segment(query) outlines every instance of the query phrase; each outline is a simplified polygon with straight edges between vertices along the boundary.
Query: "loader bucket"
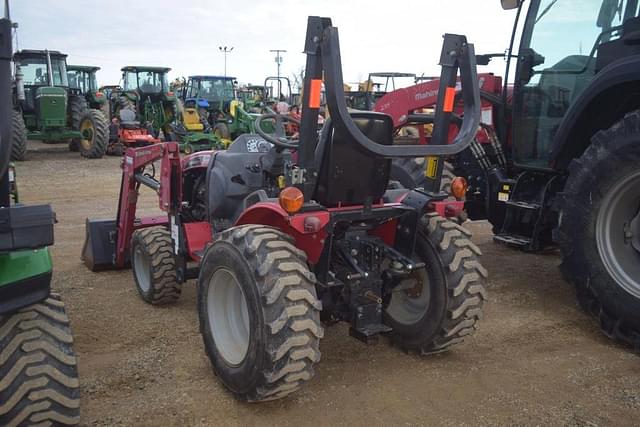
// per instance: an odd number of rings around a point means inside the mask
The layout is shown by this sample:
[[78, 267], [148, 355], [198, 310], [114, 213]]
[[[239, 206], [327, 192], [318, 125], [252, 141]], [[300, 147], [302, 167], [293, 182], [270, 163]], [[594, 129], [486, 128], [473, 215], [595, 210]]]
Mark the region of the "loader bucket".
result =
[[92, 271], [98, 271], [115, 269], [115, 253], [117, 234], [116, 220], [94, 220], [86, 219], [86, 234], [81, 258], [85, 265]]

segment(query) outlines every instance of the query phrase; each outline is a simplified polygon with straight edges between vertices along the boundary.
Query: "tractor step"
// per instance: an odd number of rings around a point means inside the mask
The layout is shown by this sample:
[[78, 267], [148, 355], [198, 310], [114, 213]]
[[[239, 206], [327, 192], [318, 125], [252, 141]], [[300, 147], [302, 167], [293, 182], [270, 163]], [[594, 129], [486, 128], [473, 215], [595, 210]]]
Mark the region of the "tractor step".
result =
[[499, 234], [493, 236], [493, 240], [497, 242], [505, 244], [511, 246], [520, 247], [518, 248], [528, 247], [531, 243], [532, 239], [527, 237], [517, 235], [507, 234]]
[[540, 205], [536, 203], [530, 203], [522, 201], [514, 201], [510, 200], [504, 203], [509, 206], [512, 206], [516, 208], [524, 209], [529, 210], [537, 210], [541, 208], [541, 205]]
[[378, 341], [379, 334], [390, 332], [393, 331], [391, 327], [381, 324], [371, 324], [357, 329], [352, 327], [349, 331], [349, 335], [367, 344], [376, 344]]

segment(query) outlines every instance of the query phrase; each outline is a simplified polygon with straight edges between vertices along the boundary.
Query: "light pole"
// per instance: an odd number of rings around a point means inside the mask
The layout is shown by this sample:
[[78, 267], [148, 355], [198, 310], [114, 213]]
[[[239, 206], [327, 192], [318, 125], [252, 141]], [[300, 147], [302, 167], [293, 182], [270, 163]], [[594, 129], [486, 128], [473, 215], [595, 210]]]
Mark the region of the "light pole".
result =
[[276, 53], [276, 56], [275, 61], [277, 64], [277, 72], [278, 92], [277, 96], [279, 99], [281, 92], [282, 94], [282, 84], [280, 78], [280, 69], [283, 59], [280, 54], [282, 53], [286, 53], [288, 51], [284, 50], [278, 49], [274, 49], [269, 51], [272, 52]]
[[228, 48], [227, 46], [221, 47], [223, 46], [219, 46], [219, 50], [224, 53], [224, 76], [226, 79], [227, 73], [227, 53], [231, 52], [234, 48], [235, 47], [232, 47]]

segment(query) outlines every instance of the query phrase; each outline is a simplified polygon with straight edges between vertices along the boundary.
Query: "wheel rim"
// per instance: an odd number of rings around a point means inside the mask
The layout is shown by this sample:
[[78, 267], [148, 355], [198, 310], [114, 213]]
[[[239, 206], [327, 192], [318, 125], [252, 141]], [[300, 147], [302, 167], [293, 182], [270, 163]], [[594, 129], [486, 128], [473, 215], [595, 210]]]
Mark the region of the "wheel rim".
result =
[[636, 298], [640, 298], [640, 255], [638, 242], [640, 238], [639, 216], [640, 200], [640, 172], [635, 172], [618, 182], [610, 189], [602, 201], [596, 222], [596, 241], [600, 257], [607, 271], [619, 286]]
[[219, 268], [213, 275], [210, 280], [207, 295], [207, 307], [209, 323], [215, 345], [220, 354], [227, 364], [235, 366], [239, 365], [245, 358], [249, 347], [249, 334], [250, 330], [248, 310], [245, 296], [241, 286], [234, 273], [225, 268]]
[[400, 282], [393, 292], [389, 303], [386, 309], [387, 312], [396, 322], [407, 325], [411, 325], [420, 321], [426, 315], [430, 301], [430, 291], [428, 275], [424, 269], [420, 271], [416, 272], [410, 277]]
[[143, 292], [148, 292], [150, 288], [150, 264], [149, 259], [143, 251], [141, 247], [136, 247], [134, 254], [134, 269], [136, 278], [138, 285]]
[[91, 148], [93, 144], [94, 128], [93, 123], [88, 119], [84, 119], [80, 125], [80, 131], [82, 135], [80, 142], [83, 148], [87, 150]]

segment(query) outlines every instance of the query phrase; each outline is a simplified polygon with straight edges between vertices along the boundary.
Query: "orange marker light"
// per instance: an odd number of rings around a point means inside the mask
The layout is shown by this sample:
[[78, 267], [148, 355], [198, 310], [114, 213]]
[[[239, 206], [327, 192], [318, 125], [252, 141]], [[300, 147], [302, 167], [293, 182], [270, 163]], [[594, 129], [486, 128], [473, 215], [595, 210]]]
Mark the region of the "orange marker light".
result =
[[456, 91], [454, 87], [447, 87], [446, 89], [444, 101], [443, 111], [447, 113], [452, 112], [453, 110]]
[[451, 193], [456, 199], [461, 200], [465, 197], [468, 187], [466, 179], [462, 177], [457, 177], [452, 180], [451, 185]]
[[304, 197], [302, 191], [295, 187], [287, 187], [280, 192], [279, 199], [279, 203], [282, 208], [287, 212], [291, 214], [299, 211], [302, 207], [304, 203]]
[[309, 108], [320, 108], [321, 101], [322, 79], [312, 79], [310, 84], [309, 103]]

